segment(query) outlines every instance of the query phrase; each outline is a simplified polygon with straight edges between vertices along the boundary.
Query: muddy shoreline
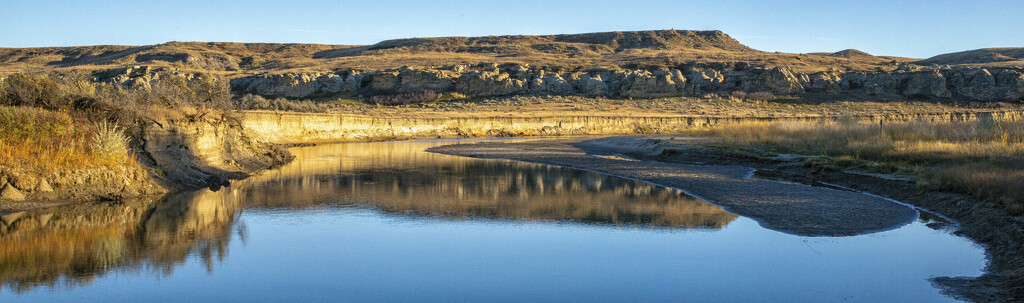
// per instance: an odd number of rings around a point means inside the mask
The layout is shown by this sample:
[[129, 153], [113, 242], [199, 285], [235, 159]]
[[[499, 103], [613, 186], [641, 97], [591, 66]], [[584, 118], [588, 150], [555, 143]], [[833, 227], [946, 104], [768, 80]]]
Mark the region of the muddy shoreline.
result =
[[[676, 135], [657, 135], [545, 140], [511, 143], [497, 143], [493, 142], [442, 146], [427, 151], [472, 157], [516, 160], [572, 167], [613, 174], [671, 186], [679, 185], [702, 186], [702, 184], [673, 181], [657, 174], [637, 174], [636, 167], [651, 168], [651, 166], [669, 165], [690, 172], [694, 170], [712, 174], [718, 173], [724, 167], [741, 167], [752, 168], [758, 179], [770, 179], [806, 184], [832, 184], [902, 202], [945, 216], [958, 222], [956, 234], [969, 238], [983, 246], [990, 260], [984, 275], [978, 278], [952, 277], [936, 277], [932, 282], [945, 293], [958, 298], [979, 302], [1013, 302], [1024, 298], [1024, 246], [1024, 219], [1011, 216], [994, 203], [978, 200], [962, 194], [919, 190], [911, 181], [839, 171], [828, 171], [803, 166], [800, 159], [748, 157], [720, 153], [702, 147], [706, 142]], [[809, 235], [805, 231], [791, 232], [783, 219], [782, 231], [777, 224], [764, 226], [784, 232]], [[733, 202], [713, 201], [736, 213], [737, 209]], [[765, 213], [754, 213], [754, 218], [764, 225]], [[836, 212], [851, 215], [856, 208], [842, 208]], [[739, 208], [741, 215], [749, 216], [750, 209]], [[847, 224], [852, 222], [831, 221], [827, 224]], [[776, 214], [768, 213], [768, 220], [775, 220]], [[785, 216], [803, 215], [789, 211]]]

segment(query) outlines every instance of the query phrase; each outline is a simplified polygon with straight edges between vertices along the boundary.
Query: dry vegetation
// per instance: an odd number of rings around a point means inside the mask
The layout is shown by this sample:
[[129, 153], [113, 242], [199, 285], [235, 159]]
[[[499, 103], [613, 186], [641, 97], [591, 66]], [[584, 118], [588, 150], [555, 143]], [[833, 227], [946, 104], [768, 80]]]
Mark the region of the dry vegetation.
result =
[[946, 114], [952, 112], [974, 113], [980, 112], [1024, 110], [1021, 105], [1005, 103], [948, 104], [924, 102], [901, 102], [850, 100], [838, 100], [830, 102], [807, 102], [798, 98], [772, 96], [768, 92], [720, 96], [712, 94], [700, 97], [680, 97], [649, 99], [631, 99], [597, 98], [577, 96], [516, 96], [478, 99], [469, 99], [457, 93], [442, 94], [437, 101], [390, 106], [378, 106], [353, 99], [330, 99], [318, 100], [322, 104], [329, 105], [329, 112], [343, 114], [355, 114], [373, 116], [422, 118], [467, 117], [506, 117], [510, 116], [531, 117], [560, 116], [660, 117], [681, 116], [697, 116], [703, 118], [728, 117], [799, 117], [884, 115]]
[[138, 166], [129, 150], [130, 137], [137, 135], [141, 125], [156, 118], [198, 117], [208, 112], [233, 108], [226, 82], [216, 79], [187, 79], [179, 77], [166, 77], [154, 82], [148, 87], [128, 88], [90, 82], [79, 76], [71, 75], [59, 76], [16, 74], [0, 81], [0, 131], [0, 169], [14, 175], [28, 174], [40, 177], [62, 172], [99, 167], [117, 168], [124, 166]]
[[57, 112], [37, 108], [0, 106], [0, 129], [4, 130], [0, 135], [0, 167], [14, 171], [31, 173], [39, 175], [48, 175], [54, 172], [104, 166], [113, 168], [123, 165], [134, 165], [135, 161], [129, 161], [130, 156], [126, 147], [124, 135], [117, 130], [107, 126], [102, 133], [96, 126], [85, 121], [72, 119], [67, 113]]
[[517, 63], [572, 69], [603, 67], [673, 67], [693, 63], [744, 63], [757, 66], [788, 66], [799, 72], [814, 72], [836, 68], [864, 71], [877, 68], [892, 69], [896, 63], [914, 61], [906, 58], [879, 57], [855, 51], [828, 53], [796, 54], [767, 52], [751, 49], [721, 32], [664, 30], [658, 31], [593, 33], [564, 35], [419, 38], [391, 40], [367, 46], [301, 44], [173, 42], [147, 46], [97, 46], [0, 49], [0, 76], [21, 72], [76, 71], [94, 71], [133, 65], [174, 68], [184, 72], [200, 72], [230, 77], [254, 73], [321, 72], [345, 68], [375, 70], [408, 66], [413, 68], [486, 62]]
[[878, 173], [902, 174], [915, 178], [922, 189], [942, 189], [972, 194], [979, 198], [1001, 202], [1011, 214], [1024, 214], [1024, 122], [1003, 122], [988, 120], [977, 122], [933, 123], [921, 121], [881, 126], [877, 123], [861, 123], [841, 120], [833, 123], [746, 123], [715, 127], [698, 131], [702, 135], [721, 139], [723, 146], [763, 149], [773, 152], [817, 156], [806, 161], [805, 165], [833, 169], [852, 169]]

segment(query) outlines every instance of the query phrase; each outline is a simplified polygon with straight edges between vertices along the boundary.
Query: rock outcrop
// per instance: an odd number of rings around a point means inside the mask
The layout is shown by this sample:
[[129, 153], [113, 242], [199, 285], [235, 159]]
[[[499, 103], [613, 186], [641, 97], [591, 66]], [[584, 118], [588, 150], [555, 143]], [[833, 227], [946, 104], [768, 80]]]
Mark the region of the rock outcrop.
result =
[[776, 95], [841, 94], [922, 99], [952, 99], [964, 101], [1016, 101], [1024, 99], [1024, 70], [1013, 68], [937, 68], [905, 67], [891, 71], [859, 72], [840, 72], [836, 70], [807, 74], [795, 72], [788, 67], [708, 66], [692, 66], [675, 69], [643, 69], [601, 68], [573, 71], [523, 65], [483, 63], [471, 66], [464, 65], [444, 66], [432, 69], [405, 69], [370, 71], [343, 70], [332, 73], [257, 75], [233, 79], [230, 84], [236, 92], [278, 97], [305, 98], [347, 94], [351, 95], [382, 94], [433, 91], [438, 93], [457, 92], [470, 97], [521, 95], [595, 96], [633, 98], [652, 98], [686, 96], [702, 96], [709, 93], [728, 94], [734, 91], [753, 92], [769, 92]]
[[237, 119], [226, 116], [208, 117], [198, 121], [164, 121], [147, 125], [142, 132], [141, 139], [142, 143], [141, 150], [147, 166], [159, 168], [160, 172], [157, 177], [163, 186], [173, 189], [208, 187], [218, 188], [227, 184], [229, 180], [246, 178], [251, 174], [262, 169], [287, 162], [292, 156], [278, 146], [252, 138], [250, 133], [244, 130]]
[[0, 189], [0, 199], [4, 200], [17, 201], [24, 201], [27, 197], [12, 185], [7, 184]]

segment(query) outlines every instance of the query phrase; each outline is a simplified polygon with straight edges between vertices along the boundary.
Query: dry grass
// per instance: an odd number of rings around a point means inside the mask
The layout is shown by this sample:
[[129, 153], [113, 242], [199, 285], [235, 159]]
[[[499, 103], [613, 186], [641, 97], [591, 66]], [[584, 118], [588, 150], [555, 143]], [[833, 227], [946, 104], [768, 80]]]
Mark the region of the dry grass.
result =
[[97, 46], [0, 49], [0, 76], [23, 72], [68, 71], [72, 70], [91, 71], [134, 65], [174, 68], [184, 72], [197, 72], [232, 77], [253, 73], [320, 72], [350, 68], [366, 70], [375, 70], [407, 66], [415, 68], [487, 62], [516, 63], [577, 69], [600, 67], [675, 67], [692, 63], [742, 62], [754, 65], [788, 66], [799, 72], [814, 72], [837, 68], [865, 71], [877, 68], [890, 69], [897, 67], [891, 61], [903, 62], [914, 61], [906, 58], [863, 56], [847, 56], [825, 53], [799, 54], [764, 52], [751, 49], [726, 36], [688, 37], [668, 31], [634, 33], [626, 32], [555, 36], [501, 36], [468, 38], [460, 37], [433, 38], [387, 41], [368, 46], [301, 44], [217, 43], [174, 42], [147, 46]]
[[808, 165], [837, 169], [859, 169], [873, 172], [905, 174], [916, 178], [921, 188], [950, 190], [972, 194], [979, 198], [1002, 202], [1011, 213], [1024, 214], [1024, 122], [1002, 122], [987, 120], [975, 122], [931, 123], [919, 121], [881, 126], [876, 123], [845, 122], [820, 123], [742, 123], [715, 127], [697, 131], [702, 135], [721, 139], [724, 146], [764, 149], [772, 152], [805, 154], [819, 157], [807, 161]]
[[98, 132], [95, 126], [85, 122], [75, 121], [69, 114], [30, 107], [16, 107], [0, 106], [0, 129], [4, 130], [0, 135], [0, 167], [16, 172], [25, 172], [43, 176], [59, 171], [105, 166], [113, 168], [123, 165], [137, 165], [130, 158], [127, 149], [120, 149], [118, 153], [97, 151], [94, 147]]

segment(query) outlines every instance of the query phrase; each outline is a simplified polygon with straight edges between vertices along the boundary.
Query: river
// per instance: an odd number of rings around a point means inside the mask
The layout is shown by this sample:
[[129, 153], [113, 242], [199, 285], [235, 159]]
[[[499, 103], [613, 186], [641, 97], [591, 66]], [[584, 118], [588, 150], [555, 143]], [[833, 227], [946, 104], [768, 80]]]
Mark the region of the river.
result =
[[5, 215], [0, 240], [0, 300], [34, 302], [115, 301], [398, 301], [479, 301], [502, 302], [539, 301], [856, 302], [953, 302], [930, 283], [932, 276], [980, 276], [986, 260], [983, 249], [967, 239], [953, 235], [947, 225], [927, 216], [893, 230], [845, 237], [806, 237], [775, 231], [678, 190], [596, 173], [522, 162], [466, 158], [423, 152], [426, 148], [452, 142], [422, 141], [414, 142], [352, 143], [293, 148], [296, 161], [215, 191], [207, 189], [146, 201], [71, 205]]

